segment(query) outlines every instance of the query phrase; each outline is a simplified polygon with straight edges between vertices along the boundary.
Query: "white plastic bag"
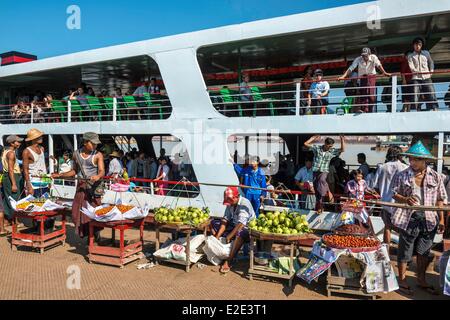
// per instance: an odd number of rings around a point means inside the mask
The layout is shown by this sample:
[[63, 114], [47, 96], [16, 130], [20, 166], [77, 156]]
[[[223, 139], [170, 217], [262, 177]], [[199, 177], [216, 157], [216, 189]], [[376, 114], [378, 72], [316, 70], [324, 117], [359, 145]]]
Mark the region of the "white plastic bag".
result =
[[219, 240], [213, 236], [206, 237], [205, 244], [203, 250], [207, 256], [208, 260], [214, 265], [218, 265], [224, 260], [228, 258], [230, 254], [232, 246], [232, 243], [227, 244], [224, 237]]

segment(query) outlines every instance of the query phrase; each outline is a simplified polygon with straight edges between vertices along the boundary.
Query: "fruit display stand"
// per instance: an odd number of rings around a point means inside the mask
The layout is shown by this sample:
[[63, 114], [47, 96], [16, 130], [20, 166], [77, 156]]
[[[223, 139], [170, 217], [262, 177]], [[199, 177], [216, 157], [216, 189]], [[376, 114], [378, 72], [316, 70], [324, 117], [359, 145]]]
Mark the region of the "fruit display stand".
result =
[[211, 219], [209, 219], [201, 224], [197, 226], [188, 225], [180, 223], [163, 223], [155, 221], [156, 238], [155, 251], [159, 250], [161, 241], [160, 238], [161, 232], [169, 232], [173, 234], [176, 233], [180, 233], [186, 236], [186, 260], [182, 261], [173, 259], [164, 259], [156, 257], [155, 258], [157, 262], [166, 262], [185, 266], [186, 272], [189, 272], [192, 264], [195, 264], [190, 261], [190, 243], [192, 232], [197, 231], [203, 232], [206, 237], [207, 228], [210, 223]]
[[[248, 272], [250, 281], [254, 280], [253, 279], [253, 275], [257, 275], [262, 276], [282, 279], [284, 280], [288, 280], [290, 288], [292, 285], [293, 279], [295, 275], [294, 266], [294, 260], [296, 257], [295, 252], [297, 248], [300, 241], [306, 239], [311, 236], [309, 234], [293, 235], [288, 235], [268, 233], [264, 233], [259, 231], [253, 230], [249, 230], [250, 238], [250, 260]], [[266, 266], [255, 265], [255, 243], [259, 240], [267, 240], [271, 241], [275, 244], [282, 244], [290, 246], [289, 265], [290, 267], [289, 274], [280, 274], [272, 269]]]
[[[137, 219], [135, 220], [126, 220], [106, 222], [101, 222], [93, 220], [89, 221], [89, 263], [93, 262], [115, 266], [122, 268], [129, 263], [144, 258], [143, 249], [144, 239], [143, 241], [144, 219]], [[108, 228], [112, 230], [112, 246], [102, 246], [94, 244], [94, 227], [104, 228]], [[133, 228], [138, 228], [140, 232], [140, 237], [138, 242], [132, 243], [125, 245], [125, 231]], [[119, 247], [115, 247], [115, 231], [119, 231], [120, 235], [119, 243]]]
[[[17, 251], [17, 246], [24, 246], [34, 248], [38, 248], [41, 254], [45, 253], [45, 249], [54, 246], [59, 243], [63, 246], [65, 245], [66, 235], [66, 214], [70, 212], [66, 209], [60, 209], [56, 210], [39, 212], [33, 212], [15, 211], [13, 215], [12, 224], [11, 247], [13, 251]], [[18, 224], [17, 220], [20, 219], [27, 219], [37, 223], [39, 228], [38, 234], [33, 234], [21, 232], [18, 229]], [[49, 219], [58, 217], [61, 216], [61, 228], [45, 234], [44, 223]]]

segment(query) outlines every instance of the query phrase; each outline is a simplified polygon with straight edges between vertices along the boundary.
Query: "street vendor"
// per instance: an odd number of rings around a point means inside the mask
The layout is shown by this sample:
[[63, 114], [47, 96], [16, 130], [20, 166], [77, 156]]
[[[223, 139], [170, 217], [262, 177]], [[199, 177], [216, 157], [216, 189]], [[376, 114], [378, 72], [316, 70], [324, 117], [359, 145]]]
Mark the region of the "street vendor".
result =
[[228, 259], [223, 264], [220, 269], [220, 273], [226, 273], [230, 271], [231, 264], [236, 254], [237, 254], [244, 243], [249, 241], [248, 222], [255, 218], [255, 213], [249, 200], [241, 196], [237, 187], [228, 187], [224, 193], [224, 200], [223, 204], [227, 206], [224, 217], [220, 220], [213, 220], [211, 223], [211, 233], [218, 239], [225, 235], [227, 243], [234, 242]]
[[327, 180], [331, 160], [335, 157], [340, 155], [345, 149], [345, 143], [344, 136], [340, 135], [341, 148], [339, 149], [333, 147], [335, 142], [332, 138], [328, 137], [322, 146], [312, 144], [321, 137], [317, 135], [312, 137], [304, 143], [304, 146], [314, 153], [313, 164], [313, 176], [314, 178], [313, 185], [316, 196], [316, 210], [319, 214], [323, 212], [323, 201], [325, 197], [328, 197], [330, 203], [334, 202], [334, 198], [330, 190]]
[[[105, 168], [103, 154], [97, 151], [97, 146], [101, 144], [98, 134], [91, 132], [83, 134], [83, 145], [81, 149], [74, 152], [73, 159], [73, 169], [66, 173], [56, 173], [52, 174], [52, 178], [67, 178], [76, 176], [80, 179], [78, 182], [75, 196], [73, 201], [72, 212], [72, 219], [75, 225], [75, 232], [82, 238], [88, 235], [88, 226], [89, 218], [80, 212], [81, 208], [86, 206], [87, 202], [94, 207], [101, 205], [101, 180], [105, 175]], [[98, 242], [100, 238], [100, 232], [96, 229], [95, 240]]]
[[[437, 290], [426, 281], [426, 270], [431, 262], [430, 251], [436, 233], [443, 233], [445, 227], [443, 211], [427, 211], [396, 208], [392, 215], [392, 224], [399, 229], [400, 236], [397, 256], [400, 290], [407, 295], [412, 295], [413, 291], [406, 281], [406, 275], [407, 263], [412, 260], [413, 253], [417, 252], [417, 280], [419, 288], [433, 294], [438, 294]], [[402, 203], [411, 206], [443, 206], [447, 201], [447, 196], [442, 178], [437, 172], [427, 166], [427, 160], [436, 160], [425, 146], [419, 141], [402, 154], [409, 157], [410, 167], [397, 174], [392, 183], [393, 199], [398, 203]]]
[[2, 190], [4, 213], [7, 219], [11, 221], [14, 210], [9, 200], [10, 197], [17, 201], [19, 200], [23, 190], [23, 181], [21, 172], [17, 158], [16, 153], [24, 139], [19, 137], [16, 135], [11, 135], [6, 138], [6, 142], [8, 146], [4, 151], [2, 155], [3, 176], [2, 181]]
[[[42, 176], [47, 174], [47, 169], [45, 161], [45, 156], [43, 144], [43, 137], [44, 133], [34, 128], [28, 131], [25, 141], [29, 143], [29, 146], [22, 152], [23, 168], [23, 172], [25, 183], [25, 189], [28, 195], [32, 195], [37, 198], [41, 198], [45, 194], [49, 192], [49, 183], [42, 180]], [[53, 229], [55, 219], [47, 219], [45, 222], [45, 229]], [[36, 229], [39, 226], [35, 225]]]

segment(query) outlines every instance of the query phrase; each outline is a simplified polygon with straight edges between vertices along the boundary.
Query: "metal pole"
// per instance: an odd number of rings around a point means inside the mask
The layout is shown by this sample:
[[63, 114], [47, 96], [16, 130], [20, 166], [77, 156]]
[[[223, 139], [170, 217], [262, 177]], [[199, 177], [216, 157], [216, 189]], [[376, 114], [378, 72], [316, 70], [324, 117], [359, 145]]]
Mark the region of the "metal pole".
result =
[[[51, 155], [52, 156], [54, 157], [54, 146], [53, 135], [48, 135], [48, 141], [49, 159]], [[53, 173], [54, 171], [54, 161], [50, 159], [49, 162], [49, 167], [50, 173]]]
[[398, 76], [394, 75], [392, 77], [392, 95], [391, 99], [392, 107], [392, 113], [395, 113], [397, 109], [397, 77]]
[[437, 166], [437, 170], [439, 174], [442, 174], [443, 164], [444, 145], [444, 132], [439, 132], [438, 137], [438, 157]]
[[31, 104], [31, 124], [35, 123], [34, 122], [34, 106], [35, 105]]
[[68, 122], [71, 122], [71, 102], [69, 99], [67, 103], [68, 111]]
[[296, 82], [296, 116], [299, 116], [300, 114], [300, 102], [301, 84], [300, 80], [297, 84]]
[[73, 135], [74, 141], [74, 145], [73, 143], [74, 148], [74, 152], [76, 150], [78, 150], [78, 146], [77, 135], [75, 134]]
[[113, 122], [116, 122], [117, 120], [117, 99], [115, 96], [113, 99]]

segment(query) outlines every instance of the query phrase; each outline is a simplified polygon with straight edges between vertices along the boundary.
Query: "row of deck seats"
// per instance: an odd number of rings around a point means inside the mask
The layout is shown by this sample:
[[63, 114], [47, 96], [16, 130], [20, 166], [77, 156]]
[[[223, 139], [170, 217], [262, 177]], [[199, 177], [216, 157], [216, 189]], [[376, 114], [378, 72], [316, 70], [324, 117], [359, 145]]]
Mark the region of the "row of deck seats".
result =
[[[233, 91], [227, 88], [223, 88], [219, 91], [220, 93], [220, 99], [215, 98], [222, 101], [214, 101], [212, 102], [220, 102], [224, 105], [219, 109], [226, 113], [232, 111], [227, 111], [227, 109], [233, 109], [233, 113], [237, 112], [238, 116], [251, 116], [256, 117], [258, 109], [257, 105], [262, 107], [267, 115], [274, 116], [278, 115], [272, 98], [267, 97], [263, 97], [262, 93], [260, 88], [255, 86], [250, 88], [251, 90], [253, 102], [257, 102], [254, 104], [242, 101], [241, 97], [237, 91]], [[226, 105], [229, 103], [231, 105]]]
[[[153, 102], [154, 98], [151, 94], [146, 93], [141, 97], [127, 96], [117, 99], [117, 120], [132, 120], [132, 118], [138, 114], [145, 119], [164, 119], [168, 118], [170, 111], [170, 103]], [[90, 114], [90, 116], [96, 116], [99, 121], [111, 121], [113, 117], [113, 97], [107, 97], [101, 98], [93, 97], [88, 97], [87, 100], [89, 107], [89, 111], [77, 100], [70, 100], [72, 116], [80, 121], [85, 121], [87, 117], [86, 114]], [[59, 100], [54, 100], [52, 103], [52, 112], [59, 114], [62, 122], [66, 122], [67, 118], [67, 103]], [[156, 112], [153, 111], [154, 108]]]

